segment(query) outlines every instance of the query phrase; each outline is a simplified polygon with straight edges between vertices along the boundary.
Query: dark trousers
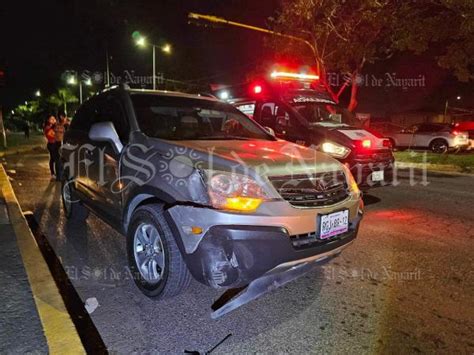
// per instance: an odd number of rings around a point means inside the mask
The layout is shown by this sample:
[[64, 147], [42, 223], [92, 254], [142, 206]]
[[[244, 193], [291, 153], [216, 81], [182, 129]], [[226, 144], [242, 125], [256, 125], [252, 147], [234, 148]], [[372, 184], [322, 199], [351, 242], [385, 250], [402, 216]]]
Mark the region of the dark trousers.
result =
[[60, 180], [62, 171], [60, 156], [59, 151], [61, 144], [60, 142], [57, 142], [53, 143], [48, 143], [47, 146], [50, 155], [49, 166], [51, 174], [56, 176], [56, 180]]

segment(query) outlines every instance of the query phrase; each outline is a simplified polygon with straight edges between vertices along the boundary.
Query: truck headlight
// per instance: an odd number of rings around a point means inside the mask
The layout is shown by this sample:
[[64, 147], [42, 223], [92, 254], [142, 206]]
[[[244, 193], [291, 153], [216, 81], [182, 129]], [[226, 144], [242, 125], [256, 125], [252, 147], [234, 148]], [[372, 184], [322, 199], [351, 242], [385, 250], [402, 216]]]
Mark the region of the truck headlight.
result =
[[207, 178], [207, 186], [211, 204], [215, 208], [234, 211], [249, 212], [255, 211], [260, 205], [264, 201], [269, 198], [261, 186], [253, 179], [247, 176], [241, 174], [213, 171], [205, 171]]
[[332, 142], [324, 142], [321, 147], [321, 150], [326, 153], [336, 158], [343, 158], [347, 157], [350, 152], [350, 149], [339, 144]]

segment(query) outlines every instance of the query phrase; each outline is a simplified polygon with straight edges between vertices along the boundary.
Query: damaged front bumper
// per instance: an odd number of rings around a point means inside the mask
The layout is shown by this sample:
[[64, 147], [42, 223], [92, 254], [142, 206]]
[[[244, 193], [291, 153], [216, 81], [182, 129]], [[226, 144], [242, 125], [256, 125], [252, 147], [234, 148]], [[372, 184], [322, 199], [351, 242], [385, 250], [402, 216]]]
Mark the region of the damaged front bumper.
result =
[[315, 267], [339, 255], [345, 247], [352, 243], [352, 240], [348, 243], [318, 255], [291, 262], [280, 264], [257, 279], [253, 281], [236, 296], [228, 300], [225, 293], [222, 297], [223, 301], [220, 299], [213, 304], [211, 316], [214, 320], [253, 300], [286, 284], [300, 277]]
[[[212, 317], [217, 318], [250, 301], [297, 278], [309, 270], [317, 263], [337, 255], [356, 238], [363, 212], [363, 206], [358, 196], [351, 196], [341, 203], [326, 208], [310, 209], [301, 209], [292, 207], [284, 201], [268, 203], [260, 209], [258, 213], [250, 215], [232, 213], [205, 208], [179, 205], [167, 210], [167, 215], [189, 270], [196, 280], [217, 289], [226, 289], [230, 292], [243, 288], [239, 295], [220, 306], [213, 307]], [[320, 240], [316, 235], [318, 216], [344, 209], [349, 210], [349, 230], [345, 233], [329, 239]], [[192, 234], [193, 225], [203, 229], [201, 234]]]
[[[262, 207], [259, 213], [250, 215], [231, 213], [204, 208], [185, 206], [176, 206], [167, 210], [168, 215], [176, 236], [181, 239], [177, 242], [181, 247], [184, 260], [193, 276], [198, 281], [217, 289], [243, 287], [281, 264], [302, 260], [326, 253], [346, 245], [356, 237], [363, 210], [359, 198], [351, 197], [335, 206], [317, 209], [300, 209], [289, 206], [286, 202], [272, 202]], [[334, 238], [323, 240], [316, 237], [318, 214], [325, 214], [344, 209], [349, 209], [349, 231]], [[202, 233], [197, 235], [189, 232], [194, 225], [202, 229]]]

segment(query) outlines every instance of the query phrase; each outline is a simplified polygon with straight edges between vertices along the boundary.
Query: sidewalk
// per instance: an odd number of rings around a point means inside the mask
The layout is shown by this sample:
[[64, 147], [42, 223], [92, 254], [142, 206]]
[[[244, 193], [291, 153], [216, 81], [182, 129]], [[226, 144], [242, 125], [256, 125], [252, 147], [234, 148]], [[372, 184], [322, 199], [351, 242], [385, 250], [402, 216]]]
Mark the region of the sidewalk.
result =
[[0, 190], [0, 284], [2, 304], [0, 308], [0, 352], [24, 353], [37, 351], [43, 353], [47, 352], [47, 342], [43, 332], [41, 322], [37, 312], [32, 292], [30, 288], [27, 276], [17, 244], [15, 234], [9, 219], [5, 202], [3, 195]]
[[80, 339], [53, 278], [24, 217], [4, 169], [0, 163], [0, 303], [0, 353], [23, 353], [27, 352], [42, 353], [85, 353]]

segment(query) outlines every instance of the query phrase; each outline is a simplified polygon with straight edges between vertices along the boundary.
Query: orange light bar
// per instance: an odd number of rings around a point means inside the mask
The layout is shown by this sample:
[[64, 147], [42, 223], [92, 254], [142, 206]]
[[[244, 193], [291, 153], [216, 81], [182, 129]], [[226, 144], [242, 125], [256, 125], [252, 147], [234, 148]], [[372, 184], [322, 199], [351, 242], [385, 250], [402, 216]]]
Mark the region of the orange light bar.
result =
[[275, 71], [271, 73], [271, 78], [275, 79], [276, 78], [288, 78], [302, 80], [318, 80], [320, 79], [319, 75], [307, 74], [301, 73], [283, 72], [277, 71]]

